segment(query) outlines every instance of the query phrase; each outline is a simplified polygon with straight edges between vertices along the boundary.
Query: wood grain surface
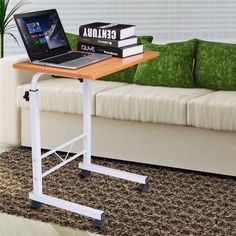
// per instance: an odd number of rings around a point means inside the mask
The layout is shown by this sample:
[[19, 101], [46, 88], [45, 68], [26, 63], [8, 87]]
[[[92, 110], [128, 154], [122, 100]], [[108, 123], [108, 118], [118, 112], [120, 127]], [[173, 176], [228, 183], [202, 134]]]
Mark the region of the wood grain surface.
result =
[[62, 76], [74, 78], [81, 78], [86, 79], [95, 80], [106, 75], [116, 72], [137, 64], [146, 60], [148, 60], [159, 56], [159, 52], [149, 51], [145, 51], [144, 53], [129, 57], [125, 58], [121, 58], [113, 57], [100, 62], [95, 63], [75, 70], [65, 69], [48, 66], [37, 65], [33, 64], [29, 61], [14, 64], [13, 67], [16, 69], [26, 70], [30, 71], [39, 72], [47, 74]]

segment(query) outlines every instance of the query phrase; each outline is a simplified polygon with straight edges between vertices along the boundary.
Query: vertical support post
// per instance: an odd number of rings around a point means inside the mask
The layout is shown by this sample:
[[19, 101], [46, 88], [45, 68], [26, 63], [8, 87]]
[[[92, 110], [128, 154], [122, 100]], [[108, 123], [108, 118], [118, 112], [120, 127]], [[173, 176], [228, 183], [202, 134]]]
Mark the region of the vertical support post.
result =
[[86, 150], [84, 156], [83, 160], [83, 164], [88, 167], [91, 163], [91, 81], [89, 80], [84, 79], [83, 82], [83, 132], [85, 133], [84, 142], [84, 150]]
[[31, 83], [31, 88], [29, 92], [30, 102], [30, 114], [31, 134], [31, 138], [32, 156], [33, 178], [33, 189], [32, 193], [38, 196], [42, 194], [42, 179], [41, 148], [40, 123], [39, 104], [39, 91], [37, 85], [38, 80], [42, 74], [43, 73], [35, 73], [33, 77]]

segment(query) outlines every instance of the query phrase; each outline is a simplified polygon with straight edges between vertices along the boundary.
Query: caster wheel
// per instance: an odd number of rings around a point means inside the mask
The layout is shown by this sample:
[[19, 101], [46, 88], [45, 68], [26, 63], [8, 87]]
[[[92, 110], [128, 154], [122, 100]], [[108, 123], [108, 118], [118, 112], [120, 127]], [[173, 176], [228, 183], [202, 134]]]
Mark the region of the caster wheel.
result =
[[139, 184], [139, 187], [138, 187], [141, 192], [148, 192], [149, 188], [150, 190], [150, 185], [148, 179], [146, 179], [146, 183], [144, 184]]
[[91, 176], [91, 171], [85, 170], [82, 169], [80, 173], [80, 177], [83, 178], [87, 178]]
[[42, 206], [42, 203], [32, 200], [31, 205], [31, 209], [37, 210], [38, 209]]
[[94, 222], [94, 226], [99, 229], [101, 229], [104, 225], [105, 221], [105, 217], [104, 212], [101, 216], [101, 220], [99, 220], [95, 219]]

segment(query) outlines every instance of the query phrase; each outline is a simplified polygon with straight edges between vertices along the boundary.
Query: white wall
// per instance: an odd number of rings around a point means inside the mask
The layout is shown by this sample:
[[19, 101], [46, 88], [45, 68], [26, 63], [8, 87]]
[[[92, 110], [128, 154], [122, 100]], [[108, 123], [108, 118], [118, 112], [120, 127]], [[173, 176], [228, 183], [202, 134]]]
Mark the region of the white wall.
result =
[[[66, 31], [76, 33], [78, 32], [79, 25], [95, 21], [101, 21], [119, 23], [136, 24], [137, 28], [137, 34], [150, 34], [154, 36], [155, 42], [160, 42], [179, 41], [196, 37], [210, 40], [230, 42], [236, 42], [236, 0], [62, 0], [31, 0], [31, 4], [24, 8], [25, 11], [32, 11], [53, 8], [57, 8], [63, 24]], [[24, 52], [24, 47], [21, 41], [19, 48], [12, 39], [6, 36], [6, 55], [18, 54]], [[20, 0], [10, 0], [10, 7]], [[18, 38], [18, 33], [16, 33]]]

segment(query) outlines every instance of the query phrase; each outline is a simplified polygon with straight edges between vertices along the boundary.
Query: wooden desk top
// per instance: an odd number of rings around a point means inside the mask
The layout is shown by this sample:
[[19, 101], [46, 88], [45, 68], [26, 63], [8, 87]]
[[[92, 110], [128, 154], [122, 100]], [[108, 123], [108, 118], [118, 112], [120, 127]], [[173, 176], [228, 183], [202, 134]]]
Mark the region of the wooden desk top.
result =
[[35, 65], [28, 61], [23, 62], [12, 65], [16, 69], [26, 70], [31, 71], [44, 73], [54, 75], [69, 77], [75, 78], [79, 78], [95, 80], [106, 75], [110, 74], [129, 67], [139, 63], [153, 58], [159, 56], [159, 52], [149, 51], [145, 51], [144, 53], [122, 59], [122, 58], [113, 57], [106, 60], [77, 69], [76, 70], [64, 69], [53, 67], [39, 65]]

